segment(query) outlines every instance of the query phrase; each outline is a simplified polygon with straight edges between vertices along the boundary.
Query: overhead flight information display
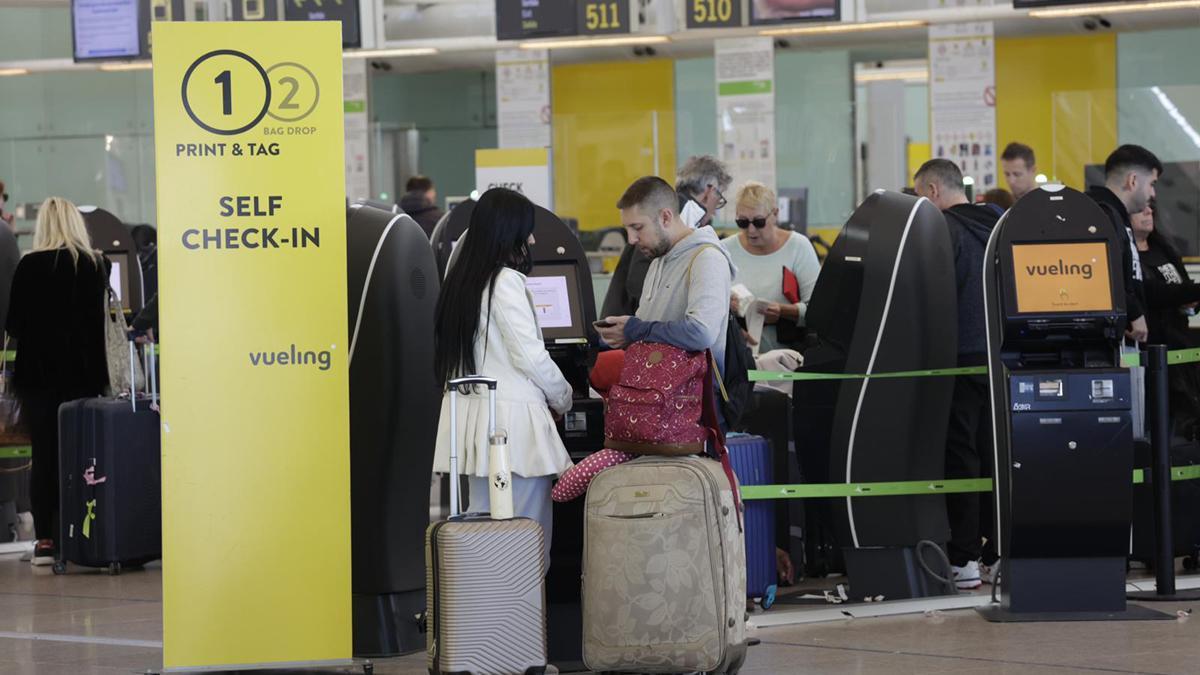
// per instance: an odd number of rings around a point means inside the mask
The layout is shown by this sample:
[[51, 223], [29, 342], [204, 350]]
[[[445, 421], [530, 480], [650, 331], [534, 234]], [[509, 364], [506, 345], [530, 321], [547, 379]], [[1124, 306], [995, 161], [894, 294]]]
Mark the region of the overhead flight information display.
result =
[[74, 60], [79, 61], [103, 59], [133, 58], [140, 55], [138, 0], [72, 0], [72, 13], [74, 48]]
[[840, 19], [840, 0], [750, 0], [751, 24], [763, 24], [799, 21], [836, 21]]
[[[340, 21], [342, 25], [342, 47], [356, 48], [361, 46], [359, 7], [358, 0], [284, 0], [284, 18], [288, 21]], [[251, 3], [261, 2], [261, 0], [245, 0]]]
[[498, 40], [516, 40], [542, 37], [569, 36], [577, 34], [577, 0], [496, 0], [496, 31]]

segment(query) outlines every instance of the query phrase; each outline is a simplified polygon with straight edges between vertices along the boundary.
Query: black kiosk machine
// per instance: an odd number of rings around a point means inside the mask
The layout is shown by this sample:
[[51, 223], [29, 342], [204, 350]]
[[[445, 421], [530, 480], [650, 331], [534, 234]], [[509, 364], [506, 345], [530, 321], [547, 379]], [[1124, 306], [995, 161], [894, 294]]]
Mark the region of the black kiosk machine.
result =
[[1119, 348], [1126, 326], [1122, 255], [1129, 242], [1112, 228], [1104, 212], [1084, 194], [1056, 185], [1041, 187], [1020, 200], [995, 227], [986, 254], [985, 286], [996, 475], [997, 543], [1001, 556], [1001, 605], [979, 610], [991, 621], [1132, 618], [1126, 611], [1126, 558], [1129, 550], [1133, 457], [1130, 374], [1120, 363]]

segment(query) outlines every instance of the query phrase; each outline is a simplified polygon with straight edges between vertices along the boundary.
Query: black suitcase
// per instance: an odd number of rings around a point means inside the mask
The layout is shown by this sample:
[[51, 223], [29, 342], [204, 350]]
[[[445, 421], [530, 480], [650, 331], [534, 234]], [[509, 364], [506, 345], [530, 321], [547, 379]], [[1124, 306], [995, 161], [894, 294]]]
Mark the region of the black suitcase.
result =
[[[1184, 567], [1189, 570], [1195, 569], [1200, 548], [1200, 481], [1174, 481], [1171, 486], [1171, 512], [1174, 556], [1185, 556]], [[1153, 566], [1156, 550], [1156, 532], [1154, 514], [1153, 486], [1150, 480], [1150, 468], [1145, 468], [1146, 483], [1134, 486], [1131, 559]], [[1200, 465], [1200, 443], [1174, 437], [1170, 452], [1172, 467]], [[1135, 467], [1149, 467], [1151, 463], [1149, 443], [1135, 443]]]
[[88, 398], [65, 403], [59, 409], [60, 533], [54, 572], [59, 575], [66, 571], [66, 563], [107, 568], [110, 574], [119, 574], [123, 566], [137, 566], [161, 558], [161, 480], [160, 419], [156, 404], [154, 359], [148, 358], [150, 395], [125, 398]]

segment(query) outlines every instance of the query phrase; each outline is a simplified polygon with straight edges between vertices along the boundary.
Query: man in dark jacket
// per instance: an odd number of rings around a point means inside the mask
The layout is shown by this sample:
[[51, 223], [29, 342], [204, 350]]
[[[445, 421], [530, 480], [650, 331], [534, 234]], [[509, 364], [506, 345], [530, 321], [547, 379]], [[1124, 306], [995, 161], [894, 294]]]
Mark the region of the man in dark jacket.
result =
[[399, 205], [401, 210], [415, 220], [425, 232], [430, 238], [436, 225], [443, 215], [443, 211], [436, 206], [437, 192], [433, 182], [428, 176], [418, 175], [408, 179], [406, 186], [406, 193], [401, 199]]
[[[965, 194], [962, 174], [954, 162], [935, 158], [925, 163], [914, 176], [916, 192], [942, 210], [948, 226], [954, 252], [957, 292], [958, 366], [963, 367], [987, 364], [987, 345], [983, 291], [983, 266], [987, 243], [1000, 215], [991, 207], [971, 205]], [[946, 442], [945, 474], [947, 479], [978, 478], [992, 475], [991, 411], [988, 381], [982, 374], [956, 377]], [[947, 509], [951, 530], [951, 539], [947, 547], [956, 585], [960, 588], [976, 588], [982, 584], [980, 561], [989, 571], [998, 567], [993, 535], [994, 521], [990, 502], [977, 493], [947, 495]], [[985, 536], [989, 540], [988, 551], [983, 549], [982, 541]]]
[[[691, 157], [678, 172], [675, 189], [681, 198], [689, 198], [705, 211], [698, 219], [689, 223], [686, 212], [679, 214], [686, 224], [693, 228], [702, 227], [710, 224], [717, 211], [725, 205], [724, 192], [729, 190], [732, 179], [723, 162], [711, 156], [706, 155]], [[651, 261], [633, 246], [627, 245], [619, 260], [598, 316], [636, 315], [647, 271]]]
[[1123, 242], [1122, 252], [1126, 294], [1126, 309], [1128, 324], [1126, 335], [1138, 342], [1145, 342], [1149, 334], [1145, 315], [1146, 306], [1141, 266], [1131, 226], [1130, 215], [1145, 210], [1155, 196], [1155, 184], [1162, 172], [1163, 166], [1157, 157], [1147, 149], [1136, 145], [1123, 145], [1110, 154], [1105, 163], [1105, 186], [1092, 186], [1087, 193], [1109, 217], [1109, 221]]

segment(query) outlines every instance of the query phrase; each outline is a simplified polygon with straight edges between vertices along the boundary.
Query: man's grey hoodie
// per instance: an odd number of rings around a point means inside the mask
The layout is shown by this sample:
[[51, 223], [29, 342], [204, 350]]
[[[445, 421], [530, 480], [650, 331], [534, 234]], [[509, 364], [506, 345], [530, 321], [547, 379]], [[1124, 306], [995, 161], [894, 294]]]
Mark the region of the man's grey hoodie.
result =
[[[668, 344], [690, 351], [712, 350], [720, 369], [724, 373], [725, 349], [732, 280], [737, 270], [712, 227], [701, 227], [675, 244], [665, 255], [653, 260], [648, 270], [636, 316], [630, 318], [625, 327], [625, 337], [628, 342], [643, 340]], [[688, 282], [688, 266], [692, 266]]]

